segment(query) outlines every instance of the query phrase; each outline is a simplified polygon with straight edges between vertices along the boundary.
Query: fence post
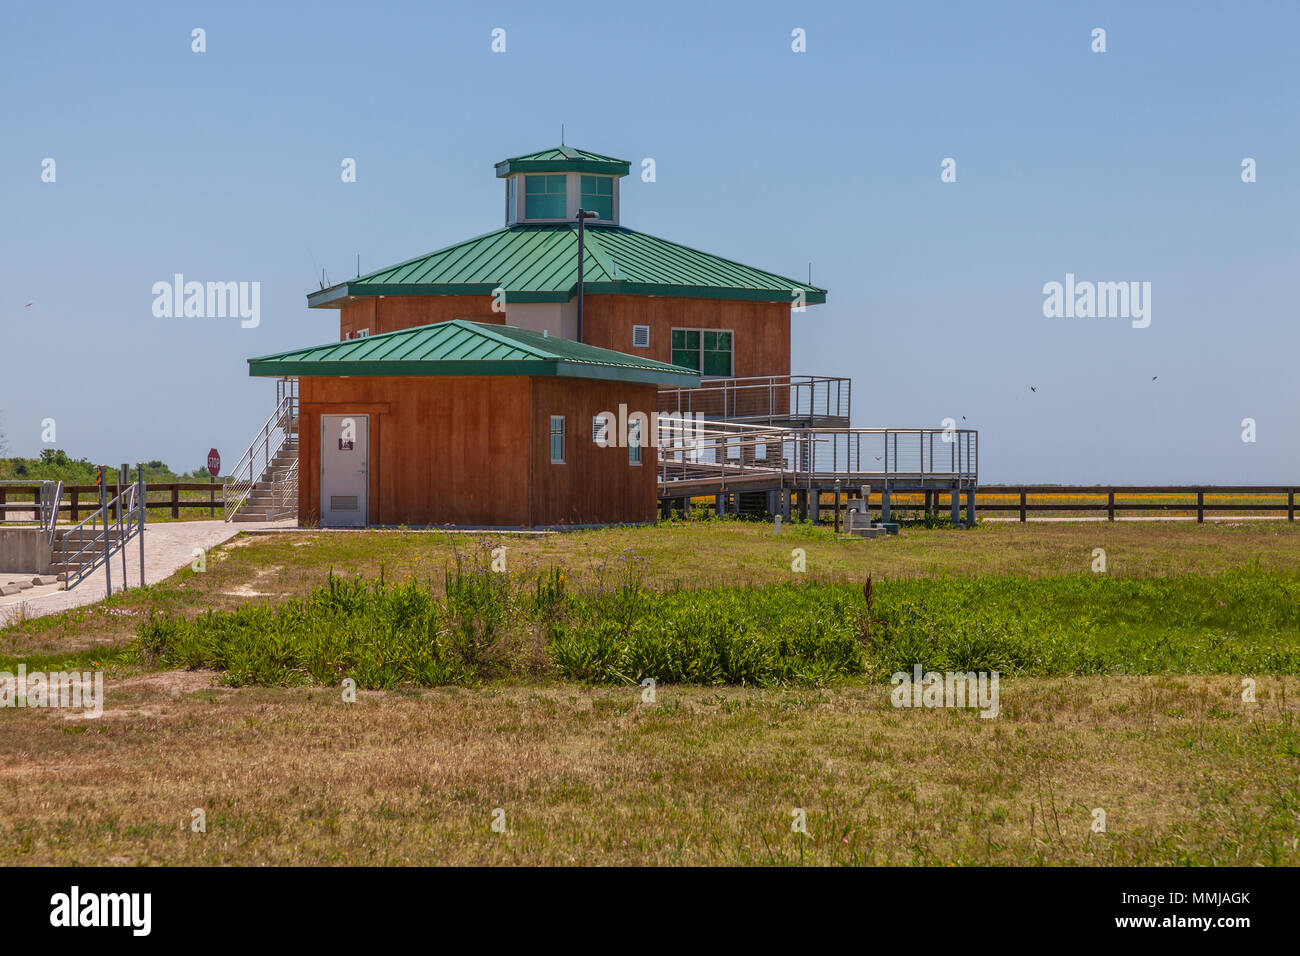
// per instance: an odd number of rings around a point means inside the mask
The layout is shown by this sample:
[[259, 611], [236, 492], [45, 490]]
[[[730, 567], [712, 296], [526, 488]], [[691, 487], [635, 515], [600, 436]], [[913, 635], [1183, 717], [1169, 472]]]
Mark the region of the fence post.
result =
[[1108, 506], [1107, 504], [1108, 521], [1114, 522], [1115, 518], [1115, 494], [1112, 489], [1108, 494]]
[[111, 579], [111, 557], [109, 553], [110, 529], [107, 506], [108, 482], [107, 468], [103, 466], [102, 473], [103, 477], [100, 486], [100, 513], [103, 519], [104, 564], [105, 568], [107, 596], [112, 596]]
[[71, 490], [71, 497], [70, 501], [71, 507], [71, 520], [73, 524], [78, 523], [79, 517], [78, 491], [74, 486]]
[[1197, 523], [1204, 523], [1204, 495], [1203, 491], [1197, 491]]
[[144, 532], [146, 517], [146, 487], [143, 474], [143, 466], [139, 465], [137, 474], [139, 513], [138, 518], [139, 522], [138, 526], [140, 565], [140, 585], [142, 589], [145, 585], [145, 555]]
[[1290, 489], [1288, 493], [1288, 521], [1295, 521], [1295, 509], [1294, 505], [1295, 497], [1295, 489]]
[[177, 483], [172, 483], [170, 487], [171, 491], [171, 516], [175, 519], [179, 518], [179, 492]]
[[1019, 497], [1019, 519], [1020, 523], [1026, 523], [1027, 519], [1027, 495], [1025, 489], [1021, 487]]

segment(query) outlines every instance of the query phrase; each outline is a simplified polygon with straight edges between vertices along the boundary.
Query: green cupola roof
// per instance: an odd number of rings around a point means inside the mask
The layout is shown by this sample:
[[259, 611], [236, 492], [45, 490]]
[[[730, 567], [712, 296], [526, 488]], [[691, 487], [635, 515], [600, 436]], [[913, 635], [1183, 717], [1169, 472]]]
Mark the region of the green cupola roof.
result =
[[626, 176], [631, 171], [629, 161], [562, 145], [558, 147], [508, 159], [495, 164], [496, 176], [502, 178], [519, 173], [553, 173], [570, 172]]

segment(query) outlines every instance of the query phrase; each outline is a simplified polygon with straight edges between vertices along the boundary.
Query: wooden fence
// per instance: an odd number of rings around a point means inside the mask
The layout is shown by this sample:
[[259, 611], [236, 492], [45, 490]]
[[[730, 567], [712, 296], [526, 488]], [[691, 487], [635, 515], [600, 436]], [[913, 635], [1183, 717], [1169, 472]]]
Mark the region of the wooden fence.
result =
[[[221, 482], [175, 482], [171, 483], [147, 483], [146, 507], [152, 509], [170, 509], [171, 518], [180, 518], [181, 509], [208, 509], [216, 516], [222, 515]], [[39, 482], [32, 484], [0, 484], [0, 521], [14, 514], [21, 515], [25, 512], [35, 521], [39, 521], [40, 486]], [[66, 516], [74, 523], [99, 506], [100, 496], [99, 486], [92, 484], [64, 485], [60, 516]], [[109, 481], [109, 497], [115, 494], [115, 482]], [[190, 493], [186, 499], [181, 498], [181, 492]]]
[[[1195, 512], [1198, 522], [1204, 522], [1207, 512], [1238, 512], [1285, 513], [1288, 521], [1295, 521], [1295, 502], [1300, 486], [1070, 486], [1048, 485], [980, 485], [976, 492], [976, 513], [1006, 511], [1018, 513], [1020, 522], [1025, 522], [1032, 511], [1105, 512], [1108, 520], [1114, 521], [1117, 511], [1154, 511]], [[990, 500], [1011, 496], [1016, 501]], [[1244, 503], [1241, 498], [1257, 499]], [[1062, 501], [1063, 497], [1080, 500]]]

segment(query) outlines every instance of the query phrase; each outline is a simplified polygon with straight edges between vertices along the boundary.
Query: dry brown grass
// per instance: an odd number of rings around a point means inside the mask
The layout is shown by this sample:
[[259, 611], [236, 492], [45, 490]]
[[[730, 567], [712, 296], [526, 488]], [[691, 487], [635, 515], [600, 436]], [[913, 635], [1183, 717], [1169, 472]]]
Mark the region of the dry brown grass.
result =
[[[637, 690], [611, 691], [569, 685], [365, 694], [349, 705], [333, 690], [205, 689], [206, 675], [169, 674], [110, 684], [105, 716], [95, 722], [48, 711], [9, 711], [0, 738], [0, 837], [9, 863], [710, 864], [739, 863], [1300, 863], [1294, 836], [1297, 807], [1296, 679], [1260, 682], [1260, 704], [1243, 705], [1236, 678], [1134, 678], [1004, 681], [1001, 716], [988, 721], [968, 712], [893, 710], [885, 688], [774, 691], [660, 688], [657, 704], [643, 704]], [[807, 810], [808, 836], [791, 832], [793, 809]], [[1092, 809], [1106, 810], [1108, 833], [1091, 833]], [[190, 832], [193, 808], [207, 811], [207, 833]], [[508, 833], [491, 832], [492, 810], [505, 809]]]

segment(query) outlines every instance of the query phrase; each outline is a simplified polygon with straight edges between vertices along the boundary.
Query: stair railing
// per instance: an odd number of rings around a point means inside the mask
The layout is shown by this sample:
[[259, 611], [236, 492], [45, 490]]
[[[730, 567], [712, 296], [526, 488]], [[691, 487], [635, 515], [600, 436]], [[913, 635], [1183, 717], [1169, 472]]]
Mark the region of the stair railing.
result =
[[[125, 545], [133, 538], [142, 535], [145, 521], [145, 486], [142, 477], [128, 485], [116, 496], [109, 498], [106, 489], [101, 486], [101, 505], [84, 519], [64, 532], [64, 542], [71, 541], [64, 550], [65, 590], [70, 590], [101, 566], [105, 566], [107, 594], [112, 594], [110, 558], [121, 550], [123, 554], [123, 590], [126, 590]], [[143, 583], [144, 569], [143, 540], [141, 543], [141, 579]], [[75, 553], [67, 554], [70, 547], [80, 543], [80, 547]]]
[[268, 520], [277, 520], [296, 515], [298, 506], [298, 461], [296, 458], [290, 466], [279, 474], [275, 481], [275, 504], [268, 513]]
[[280, 395], [276, 407], [250, 443], [249, 447], [223, 481], [222, 492], [225, 521], [231, 521], [241, 506], [248, 500], [256, 484], [265, 478], [274, 478], [270, 473], [272, 462], [297, 431], [298, 399], [296, 391], [285, 390]]
[[61, 505], [61, 500], [63, 492], [63, 481], [42, 481], [40, 495], [40, 528], [47, 532], [47, 542], [52, 548], [55, 537], [55, 530]]

